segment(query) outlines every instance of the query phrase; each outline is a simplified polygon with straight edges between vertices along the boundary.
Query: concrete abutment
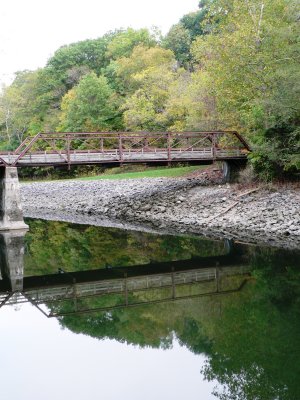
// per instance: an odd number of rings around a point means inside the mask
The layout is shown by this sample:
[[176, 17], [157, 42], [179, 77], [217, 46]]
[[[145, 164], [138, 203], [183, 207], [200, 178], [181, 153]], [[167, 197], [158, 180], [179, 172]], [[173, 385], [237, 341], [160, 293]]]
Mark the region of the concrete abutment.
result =
[[231, 183], [236, 181], [238, 177], [239, 173], [241, 169], [245, 168], [246, 163], [245, 162], [223, 161], [222, 163], [223, 179], [224, 183]]
[[24, 222], [19, 185], [18, 172], [16, 167], [0, 167], [0, 231], [27, 229], [28, 227]]
[[8, 231], [0, 233], [0, 271], [3, 279], [8, 285], [13, 292], [19, 291], [23, 291], [24, 256], [24, 239], [27, 229], [17, 230]]

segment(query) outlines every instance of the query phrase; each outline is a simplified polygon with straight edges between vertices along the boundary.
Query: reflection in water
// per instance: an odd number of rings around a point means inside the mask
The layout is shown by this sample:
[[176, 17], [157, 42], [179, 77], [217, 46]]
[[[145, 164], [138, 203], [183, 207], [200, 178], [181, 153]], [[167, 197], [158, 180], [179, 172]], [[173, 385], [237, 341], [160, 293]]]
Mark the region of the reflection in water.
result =
[[[183, 260], [156, 262], [145, 264], [123, 267], [106, 266], [103, 268], [90, 270], [67, 272], [61, 268], [57, 269], [56, 273], [23, 277], [24, 238], [26, 231], [0, 233], [2, 265], [4, 279], [0, 284], [0, 306], [23, 303], [27, 301], [33, 304], [44, 314], [49, 317], [83, 313], [94, 311], [104, 311], [113, 310], [123, 307], [131, 307], [206, 296], [226, 294], [241, 290], [248, 278], [248, 269], [241, 265], [241, 258], [239, 254], [232, 251], [232, 244], [225, 240], [222, 250], [226, 254], [214, 256], [210, 255]], [[226, 283], [226, 279], [233, 276], [242, 276], [231, 288]], [[44, 311], [41, 307], [42, 303], [48, 306], [49, 312]], [[165, 258], [171, 258], [169, 253]], [[206, 243], [209, 248], [209, 242]]]
[[18, 230], [14, 231], [1, 232], [0, 236], [0, 268], [3, 281], [2, 282], [4, 287], [6, 287], [6, 291], [10, 291], [14, 292], [18, 291], [22, 291], [23, 287], [24, 253], [24, 237], [27, 231], [28, 230]]
[[[64, 223], [37, 221], [30, 221], [31, 231], [25, 238], [25, 265], [23, 282], [22, 259], [24, 244], [22, 236], [1, 236], [1, 267], [2, 279], [0, 283], [2, 305], [6, 302], [30, 301], [48, 316], [57, 316], [61, 325], [76, 333], [82, 333], [99, 339], [110, 338], [144, 347], [168, 348], [172, 345], [174, 337], [194, 354], [206, 354], [207, 362], [202, 371], [206, 379], [219, 381], [214, 395], [220, 399], [257, 400], [300, 400], [299, 378], [300, 370], [300, 283], [299, 254], [274, 249], [250, 247], [213, 242], [193, 237], [158, 236], [144, 233], [126, 232], [110, 229], [76, 226]], [[14, 292], [14, 297], [7, 298]]]

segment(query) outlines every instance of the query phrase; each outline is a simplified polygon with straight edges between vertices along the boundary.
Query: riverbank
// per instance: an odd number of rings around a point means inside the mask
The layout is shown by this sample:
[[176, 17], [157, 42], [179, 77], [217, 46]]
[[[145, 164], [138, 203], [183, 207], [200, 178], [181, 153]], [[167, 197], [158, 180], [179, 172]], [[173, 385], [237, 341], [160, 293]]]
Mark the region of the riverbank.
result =
[[215, 184], [211, 186], [211, 178], [204, 173], [199, 176], [186, 178], [162, 178], [104, 181], [63, 181], [25, 184], [21, 186], [24, 215], [28, 217], [70, 221], [70, 222], [138, 229], [147, 229], [164, 232], [200, 234], [213, 238], [229, 238], [250, 243], [288, 248], [300, 248], [300, 190], [292, 187], [273, 188], [259, 187], [248, 189], [240, 189], [235, 185], [223, 185], [217, 176], [214, 180]]

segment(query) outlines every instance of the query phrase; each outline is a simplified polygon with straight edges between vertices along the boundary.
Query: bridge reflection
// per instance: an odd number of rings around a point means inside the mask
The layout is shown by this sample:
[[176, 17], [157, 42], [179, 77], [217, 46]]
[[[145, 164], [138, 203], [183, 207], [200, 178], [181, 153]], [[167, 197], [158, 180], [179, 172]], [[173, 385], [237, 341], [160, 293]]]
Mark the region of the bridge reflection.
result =
[[0, 307], [7, 305], [16, 305], [28, 302], [34, 305], [47, 317], [53, 317], [97, 311], [107, 311], [123, 307], [129, 307], [207, 296], [228, 294], [241, 290], [249, 278], [249, 267], [245, 266], [241, 255], [230, 241], [225, 242], [227, 254], [218, 256], [198, 257], [179, 261], [152, 263], [127, 267], [112, 268], [108, 267], [99, 269], [65, 273], [58, 268], [57, 273], [39, 276], [24, 276], [24, 237], [27, 230], [6, 232], [0, 234], [0, 258], [1, 268], [0, 291]]

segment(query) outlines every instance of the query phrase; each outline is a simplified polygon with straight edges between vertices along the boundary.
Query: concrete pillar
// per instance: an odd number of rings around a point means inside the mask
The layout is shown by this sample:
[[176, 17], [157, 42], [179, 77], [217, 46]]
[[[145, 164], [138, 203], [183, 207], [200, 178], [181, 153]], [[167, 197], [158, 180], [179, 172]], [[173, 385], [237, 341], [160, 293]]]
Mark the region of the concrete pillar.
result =
[[222, 163], [223, 179], [224, 183], [226, 183], [230, 182], [231, 178], [231, 166], [229, 162], [227, 161], [223, 161]]
[[229, 239], [225, 238], [224, 241], [224, 245], [226, 252], [226, 254], [231, 254], [233, 251], [234, 244], [232, 239]]
[[18, 173], [16, 167], [1, 167], [0, 170], [0, 231], [6, 230], [17, 229], [25, 229], [29, 227], [24, 223], [19, 186]]
[[23, 290], [24, 256], [24, 237], [28, 229], [23, 230], [16, 230], [4, 232], [0, 233], [0, 259], [1, 273], [3, 280], [5, 280], [12, 291], [14, 292]]

